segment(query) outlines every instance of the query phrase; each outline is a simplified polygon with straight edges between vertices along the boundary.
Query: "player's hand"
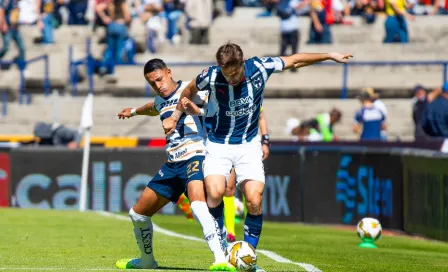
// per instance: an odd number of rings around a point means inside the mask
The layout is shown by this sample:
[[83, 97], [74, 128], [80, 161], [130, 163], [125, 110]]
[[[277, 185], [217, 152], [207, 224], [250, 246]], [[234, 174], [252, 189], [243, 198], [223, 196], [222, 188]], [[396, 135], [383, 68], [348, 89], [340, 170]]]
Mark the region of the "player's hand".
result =
[[184, 97], [181, 101], [183, 107], [185, 111], [186, 111], [192, 115], [200, 115], [201, 112], [200, 111], [199, 107], [186, 97]]
[[131, 113], [132, 108], [126, 108], [124, 109], [119, 113], [117, 115], [119, 119], [124, 119], [133, 117]]
[[177, 123], [177, 122], [173, 117], [169, 117], [162, 121], [163, 128], [167, 136], [173, 133], [176, 127]]
[[348, 60], [354, 56], [350, 54], [343, 54], [335, 52], [330, 52], [329, 55], [330, 59], [336, 62], [341, 63], [348, 63]]
[[262, 156], [263, 161], [267, 159], [270, 153], [269, 146], [265, 144], [262, 144], [263, 158]]

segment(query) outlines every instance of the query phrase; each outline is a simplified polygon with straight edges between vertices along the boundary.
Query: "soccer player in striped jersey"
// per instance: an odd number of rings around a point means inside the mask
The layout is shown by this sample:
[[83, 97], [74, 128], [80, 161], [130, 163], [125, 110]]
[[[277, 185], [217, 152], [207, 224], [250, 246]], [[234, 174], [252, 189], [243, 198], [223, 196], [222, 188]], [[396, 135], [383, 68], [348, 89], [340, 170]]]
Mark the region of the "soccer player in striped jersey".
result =
[[[191, 207], [197, 220], [202, 226], [204, 237], [215, 257], [215, 263], [210, 267], [210, 271], [237, 271], [234, 267], [228, 262], [221, 244], [220, 231], [216, 222], [210, 213], [207, 206], [204, 187], [203, 162], [206, 151], [204, 146], [206, 135], [202, 116], [194, 116], [183, 112], [174, 131], [167, 138], [166, 150], [168, 157], [168, 161], [148, 184], [136, 204], [130, 209], [129, 214], [134, 226], [134, 232], [141, 254], [141, 258], [117, 260], [116, 267], [122, 269], [156, 269], [158, 265], [154, 258], [152, 242], [153, 233], [152, 216], [170, 201], [176, 203], [185, 191], [191, 202]], [[139, 115], [160, 116], [161, 121], [171, 116], [180, 98], [183, 89], [187, 86], [189, 82], [173, 81], [171, 71], [161, 59], [152, 59], [145, 64], [144, 71], [145, 78], [158, 95], [153, 102], [148, 103], [138, 109], [127, 108], [118, 113], [119, 120]], [[205, 107], [208, 100], [209, 90], [197, 92], [191, 100], [200, 108]]]
[[[261, 143], [255, 139], [258, 131], [258, 121], [264, 93], [265, 86], [269, 77], [274, 73], [278, 73], [288, 69], [305, 67], [322, 61], [331, 60], [345, 64], [352, 55], [336, 53], [302, 53], [284, 57], [267, 57], [263, 58], [253, 57], [246, 60], [240, 47], [233, 43], [227, 43], [219, 48], [216, 54], [217, 65], [205, 69], [185, 87], [177, 107], [171, 116], [163, 121], [163, 126], [167, 135], [173, 133], [184, 112], [182, 100], [185, 96], [191, 100], [200, 90], [211, 90], [208, 109], [216, 112], [209, 122], [211, 126], [206, 143], [207, 154], [204, 163], [205, 182], [207, 195], [207, 203], [211, 213], [218, 222], [222, 221], [223, 199], [226, 186], [226, 181], [233, 166], [237, 177], [237, 186], [242, 192], [246, 200], [248, 212], [245, 219], [244, 232], [244, 240], [256, 248], [259, 240], [262, 228], [262, 197], [265, 179], [262, 158], [262, 150]], [[252, 271], [265, 271], [257, 266]]]

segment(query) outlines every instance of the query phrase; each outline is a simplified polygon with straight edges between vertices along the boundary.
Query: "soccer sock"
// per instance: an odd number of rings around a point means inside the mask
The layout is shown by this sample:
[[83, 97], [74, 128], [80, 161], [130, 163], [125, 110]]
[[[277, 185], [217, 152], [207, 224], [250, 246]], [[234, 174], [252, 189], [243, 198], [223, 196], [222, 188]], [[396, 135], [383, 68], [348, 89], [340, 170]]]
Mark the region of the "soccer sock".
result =
[[188, 220], [194, 220], [191, 207], [189, 200], [185, 195], [186, 194], [182, 194], [177, 202], [178, 207], [183, 211]]
[[196, 218], [202, 226], [204, 236], [207, 243], [211, 251], [214, 253], [215, 263], [219, 263], [226, 262], [226, 258], [224, 253], [221, 247], [219, 236], [219, 230], [216, 222], [211, 215], [207, 206], [206, 202], [196, 201], [191, 202], [191, 207]]
[[149, 266], [155, 262], [153, 251], [152, 243], [153, 233], [153, 225], [151, 219], [151, 217], [138, 214], [131, 208], [129, 212], [130, 217], [134, 226], [134, 232], [137, 243], [141, 253], [141, 265], [144, 267]]
[[224, 223], [226, 228], [228, 232], [234, 236], [235, 236], [235, 216], [236, 212], [235, 211], [235, 198], [236, 197], [233, 196], [229, 197], [225, 197], [223, 198], [224, 202]]
[[263, 218], [262, 214], [258, 215], [253, 215], [249, 213], [247, 213], [245, 221], [244, 230], [244, 241], [248, 242], [250, 244], [255, 248], [256, 248], [259, 241], [260, 235], [262, 230], [262, 226]]
[[222, 230], [224, 227], [223, 215], [224, 207], [224, 202], [221, 202], [217, 207], [213, 208], [209, 208], [209, 211], [210, 213], [217, 222], [220, 230]]

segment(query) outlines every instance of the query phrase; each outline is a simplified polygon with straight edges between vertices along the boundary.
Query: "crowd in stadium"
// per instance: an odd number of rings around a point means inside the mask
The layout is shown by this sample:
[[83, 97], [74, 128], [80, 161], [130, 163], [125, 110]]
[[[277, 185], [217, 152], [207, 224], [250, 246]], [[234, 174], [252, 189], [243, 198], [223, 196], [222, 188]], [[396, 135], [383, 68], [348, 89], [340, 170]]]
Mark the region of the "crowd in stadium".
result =
[[[374, 23], [378, 12], [386, 13], [388, 17], [385, 23], [386, 32], [384, 42], [395, 42], [408, 43], [406, 19], [412, 20], [414, 15], [448, 14], [448, 1], [440, 0], [399, 0], [395, 1], [381, 0], [324, 0], [226, 0], [225, 5], [225, 14], [220, 13], [215, 0], [145, 0], [141, 1], [107, 0], [0, 0], [0, 31], [2, 35], [2, 48], [0, 52], [0, 60], [8, 51], [11, 40], [15, 41], [19, 50], [18, 64], [25, 59], [25, 44], [20, 33], [20, 25], [36, 25], [41, 31], [41, 37], [35, 39], [35, 43], [50, 44], [55, 42], [53, 31], [62, 24], [75, 25], [92, 25], [94, 29], [105, 27], [107, 35], [99, 42], [107, 44], [103, 61], [108, 62], [132, 62], [134, 54], [138, 51], [135, 40], [128, 34], [131, 22], [145, 24], [147, 31], [146, 47], [141, 50], [156, 53], [156, 44], [179, 43], [181, 34], [180, 18], [186, 18], [185, 23], [190, 35], [190, 44], [208, 44], [208, 30], [217, 16], [231, 16], [235, 6], [265, 6], [266, 10], [257, 16], [278, 16], [281, 21], [280, 31], [282, 36], [282, 53], [289, 45], [296, 53], [300, 39], [299, 16], [310, 16], [311, 22], [308, 43], [332, 43], [331, 25], [336, 24], [351, 25], [350, 16], [362, 16], [366, 24]], [[110, 66], [107, 72], [111, 73], [112, 68]]]

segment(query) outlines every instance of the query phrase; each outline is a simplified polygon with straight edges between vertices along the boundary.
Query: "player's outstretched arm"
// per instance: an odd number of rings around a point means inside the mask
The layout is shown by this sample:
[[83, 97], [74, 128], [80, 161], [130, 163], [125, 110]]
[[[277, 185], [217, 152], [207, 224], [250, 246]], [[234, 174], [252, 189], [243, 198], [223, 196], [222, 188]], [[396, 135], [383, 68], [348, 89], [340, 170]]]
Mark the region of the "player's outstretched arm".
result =
[[335, 52], [329, 53], [302, 53], [291, 55], [292, 56], [281, 57], [285, 64], [284, 69], [285, 70], [293, 68], [299, 68], [315, 64], [316, 63], [328, 60], [332, 60], [339, 63], [348, 63], [349, 58], [354, 57], [350, 54], [343, 54]]
[[154, 102], [150, 102], [138, 108], [126, 108], [124, 109], [119, 113], [117, 115], [119, 119], [123, 119], [130, 118], [137, 115], [157, 116], [160, 113], [155, 109], [154, 104]]
[[196, 95], [199, 90], [196, 86], [196, 78], [194, 78], [183, 90], [175, 111], [174, 111], [172, 115], [164, 120], [163, 121], [163, 127], [166, 135], [169, 135], [174, 132], [175, 128], [176, 128], [177, 122], [180, 118], [184, 110], [184, 107], [182, 102], [183, 98], [186, 98], [192, 101], [194, 96]]

